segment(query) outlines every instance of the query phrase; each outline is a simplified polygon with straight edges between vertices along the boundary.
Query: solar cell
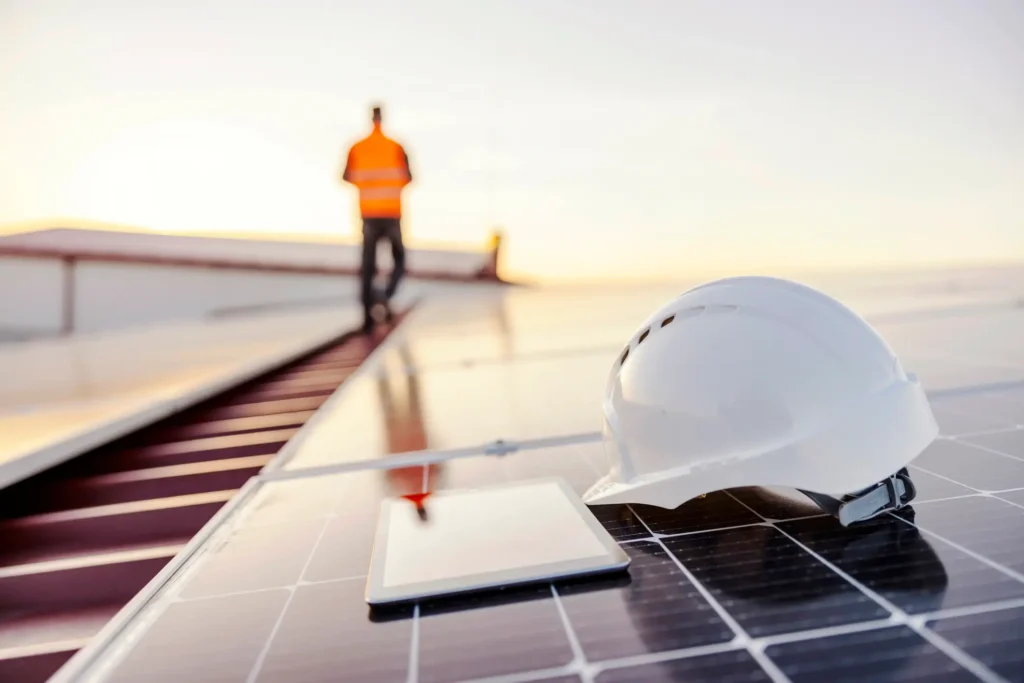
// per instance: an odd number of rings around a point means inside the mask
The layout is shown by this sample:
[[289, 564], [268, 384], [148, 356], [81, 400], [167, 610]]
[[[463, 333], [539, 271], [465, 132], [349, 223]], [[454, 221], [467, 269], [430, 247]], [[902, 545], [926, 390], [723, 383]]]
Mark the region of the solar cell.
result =
[[402, 336], [406, 349], [394, 346], [388, 356], [411, 360], [416, 367], [428, 369], [484, 364], [513, 358], [530, 359], [578, 354], [582, 351], [609, 350], [613, 356], [649, 311], [679, 293], [675, 287], [641, 288], [594, 290], [547, 290], [540, 297], [536, 291], [509, 290], [488, 298], [468, 297], [459, 300], [457, 306], [453, 301], [441, 299], [425, 302], [406, 325]]
[[[791, 489], [746, 488], [708, 494], [671, 511], [641, 506], [597, 506], [592, 512], [633, 559], [627, 576], [578, 578], [544, 586], [433, 600], [408, 608], [369, 611], [362, 595], [380, 498], [425, 482], [436, 488], [472, 487], [545, 476], [562, 476], [581, 494], [608, 465], [598, 441], [538, 448], [526, 440], [537, 435], [566, 436], [573, 416], [600, 416], [599, 402], [607, 364], [585, 343], [573, 354], [543, 358], [496, 346], [486, 363], [457, 367], [466, 350], [421, 352], [416, 373], [386, 371], [393, 387], [390, 413], [347, 392], [314, 419], [317, 424], [296, 447], [293, 463], [328, 465], [324, 470], [271, 469], [134, 617], [123, 633], [91, 649], [71, 673], [83, 673], [93, 661], [110, 666], [94, 683], [144, 671], [157, 681], [179, 660], [206, 662], [183, 677], [204, 682], [219, 672], [234, 680], [295, 681], [330, 679], [420, 681], [592, 681], [744, 680], [804, 681], [1021, 680], [1020, 635], [1024, 622], [1024, 473], [1012, 435], [1024, 392], [987, 383], [1024, 373], [1024, 356], [1015, 347], [1024, 312], [969, 318], [987, 338], [973, 358], [965, 319], [889, 324], [898, 346], [927, 361], [921, 374], [934, 399], [944, 436], [910, 467], [920, 493], [912, 508], [846, 529]], [[441, 423], [463, 451], [414, 453], [416, 459], [387, 460], [386, 434], [404, 429], [409, 442]], [[429, 375], [450, 376], [448, 388], [411, 407], [407, 380], [434, 381]], [[250, 621], [234, 628], [199, 609], [237, 600]], [[527, 444], [506, 455], [483, 455], [484, 433]], [[518, 386], [524, 393], [498, 398], [472, 393], [472, 374], [484, 373], [494, 392]], [[208, 642], [230, 628], [229, 654], [211, 654]], [[501, 375], [526, 366], [547, 368], [501, 384]], [[597, 377], [559, 373], [568, 357]], [[439, 324], [430, 330], [438, 344], [448, 332]], [[426, 437], [418, 449], [435, 447]]]
[[1021, 625], [1024, 621], [1024, 605], [1011, 608], [981, 612], [958, 616], [942, 618], [929, 622], [929, 627], [941, 636], [961, 649], [1006, 680], [1016, 683], [1024, 682], [1024, 651], [1021, 647]]
[[829, 681], [859, 683], [863, 681], [924, 681], [933, 682], [974, 680], [972, 675], [938, 648], [907, 627], [893, 627], [792, 642], [771, 646], [766, 651], [767, 656], [778, 664], [783, 673], [794, 683]]
[[631, 559], [628, 581], [613, 577], [559, 583], [557, 589], [584, 656], [590, 661], [605, 661], [649, 653], [677, 651], [711, 644], [728, 643], [735, 635], [658, 542], [643, 540], [624, 546]]
[[[328, 680], [379, 681], [405, 681], [409, 665], [409, 655], [413, 634], [412, 607], [394, 614], [390, 621], [373, 621], [366, 618], [362, 580], [349, 580], [297, 586], [272, 642], [262, 644], [266, 649], [265, 658], [252, 679], [260, 683], [317, 683]], [[238, 680], [250, 675], [257, 660], [254, 656], [248, 663], [248, 667]], [[352, 618], [358, 613], [361, 618]]]
[[993, 497], [975, 496], [927, 503], [915, 506], [916, 516], [915, 524], [924, 530], [1013, 571], [1018, 579], [1024, 578], [1024, 509]]
[[823, 511], [808, 498], [796, 490], [779, 487], [741, 487], [730, 491], [731, 497], [740, 503], [756, 515], [769, 520], [788, 519], [822, 515]]
[[244, 680], [262, 651], [290, 597], [287, 589], [246, 593], [203, 600], [175, 602], [167, 608], [106, 680], [114, 682], [124, 682], [145, 680], [159, 683], [186, 680]]
[[882, 607], [824, 565], [775, 528], [757, 525], [663, 539], [664, 544], [712, 594], [750, 635], [755, 637], [824, 628], [838, 625], [884, 618], [889, 615]]
[[549, 586], [542, 586], [495, 594], [426, 602], [420, 606], [418, 676], [422, 682], [443, 683], [516, 673], [526, 670], [549, 670], [569, 665], [574, 657], [571, 641], [562, 620], [559, 606]]
[[947, 399], [942, 401], [943, 407], [969, 415], [987, 418], [994, 421], [1019, 425], [1024, 423], [1024, 404], [1017, 403], [1000, 394], [971, 394]]
[[984, 433], [1012, 428], [1015, 423], [1011, 421], [996, 419], [990, 417], [961, 412], [947, 406], [945, 402], [940, 401], [933, 404], [933, 413], [942, 433], [948, 435], [962, 435]]
[[924, 537], [917, 528], [892, 518], [870, 520], [857, 528], [844, 528], [827, 516], [780, 524], [781, 528], [807, 547], [865, 586], [907, 613], [915, 614], [1024, 597], [1024, 584], [939, 539]]
[[958, 440], [943, 439], [935, 442], [914, 461], [914, 466], [918, 469], [953, 480], [963, 485], [982, 491], [997, 491], [1024, 487], [1024, 461], [988, 451]]
[[[845, 530], [829, 517], [803, 518], [795, 507], [784, 521], [768, 524], [744, 504], [758, 488], [713, 494], [671, 511], [641, 507], [637, 518], [627, 506], [595, 507], [595, 514], [618, 538], [633, 560], [627, 577], [586, 577], [540, 587], [428, 601], [417, 607], [369, 611], [361, 595], [372, 542], [374, 503], [391, 490], [387, 470], [373, 470], [263, 483], [153, 607], [153, 622], [115, 671], [126, 678], [144, 664], [158, 681], [178, 665], [155, 654], [170, 647], [184, 656], [213, 663], [194, 680], [209, 680], [212, 671], [238, 672], [257, 681], [321, 680], [332, 671], [352, 671], [361, 680], [407, 680], [411, 661], [418, 681], [457, 681], [516, 674], [524, 680], [547, 680], [583, 672], [582, 680], [673, 680], [671, 676], [767, 678], [770, 673], [737, 644], [737, 632], [766, 646], [768, 657], [793, 680], [812, 680], [815, 665], [852, 678], [873, 671], [871, 662], [844, 665], [845, 657], [863, 658], [882, 643], [906, 662], [897, 679], [916, 672], [965, 675], [959, 664], [912, 631], [893, 628], [891, 637], [874, 640], [891, 615], [887, 602], [906, 612], [932, 616], [963, 607], [989, 608], [1024, 598], [1024, 581], [998, 562], [1016, 563], [1017, 558], [1004, 553], [984, 562], [977, 553], [997, 551], [978, 539], [946, 542], [891, 516]], [[593, 470], [599, 449], [592, 444], [454, 460], [440, 464], [439, 483], [462, 486], [565, 473], [576, 479]], [[191, 623], [191, 628], [212, 637], [215, 624], [197, 607], [231, 600], [254, 619], [233, 634], [232, 656], [219, 661], [205, 649], [207, 643], [160, 624], [166, 619]], [[956, 510], [943, 517], [919, 512], [913, 524], [960, 538], [949, 522], [966, 516]], [[952, 503], [1000, 503], [976, 496], [919, 505], [921, 511]], [[840, 628], [872, 630], [819, 639]], [[1009, 534], [1008, 520], [998, 533]]]
[[996, 497], [1019, 506], [1024, 507], [1024, 489], [1018, 489], [1018, 490], [999, 493]]
[[[958, 439], [970, 445], [977, 446], [1001, 454], [1024, 460], [1024, 429], [1018, 428], [1010, 430], [990, 433], [962, 436]], [[1024, 412], [1024, 405], [1020, 408]]]
[[[290, 521], [238, 529], [225, 539], [222, 546], [210, 554], [208, 560], [190, 579], [181, 596], [184, 600], [243, 592], [249, 592], [294, 585], [298, 582], [313, 550], [323, 534], [326, 519]], [[273, 553], [268, 557], [270, 548]]]
[[704, 497], [691, 500], [685, 506], [672, 510], [650, 506], [638, 505], [630, 507], [654, 534], [671, 535], [753, 524], [762, 521], [759, 517], [741, 504], [734, 498], [722, 492], [714, 492]]
[[925, 471], [911, 464], [910, 470], [917, 493], [916, 503], [920, 503], [932, 500], [936, 500], [972, 494], [976, 491], [957, 482], [930, 472]]
[[612, 669], [601, 672], [595, 679], [597, 683], [674, 683], [678, 681], [704, 680], [728, 683], [755, 683], [772, 680], [745, 649], [733, 651]]

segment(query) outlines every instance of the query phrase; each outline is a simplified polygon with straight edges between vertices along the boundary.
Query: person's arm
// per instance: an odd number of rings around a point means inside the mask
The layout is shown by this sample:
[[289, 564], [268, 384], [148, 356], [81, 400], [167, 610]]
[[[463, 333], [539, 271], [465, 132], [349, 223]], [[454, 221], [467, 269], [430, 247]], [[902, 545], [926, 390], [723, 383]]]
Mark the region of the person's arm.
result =
[[342, 180], [345, 182], [352, 183], [351, 175], [352, 171], [353, 161], [353, 149], [350, 149], [348, 153], [345, 167], [342, 174]]
[[404, 164], [406, 175], [406, 184], [411, 183], [413, 179], [408, 154], [404, 147], [402, 149], [402, 156]]

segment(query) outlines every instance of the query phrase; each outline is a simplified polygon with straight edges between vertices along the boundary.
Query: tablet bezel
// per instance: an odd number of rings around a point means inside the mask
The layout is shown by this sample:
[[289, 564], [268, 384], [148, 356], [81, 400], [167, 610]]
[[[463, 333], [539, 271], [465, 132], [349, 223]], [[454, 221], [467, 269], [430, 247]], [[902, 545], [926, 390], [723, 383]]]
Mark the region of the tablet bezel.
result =
[[474, 574], [458, 577], [388, 587], [383, 585], [392, 508], [402, 500], [394, 498], [385, 499], [381, 504], [365, 592], [366, 602], [372, 606], [408, 602], [444, 595], [465, 593], [527, 583], [541, 583], [553, 580], [620, 570], [629, 566], [630, 558], [562, 477], [547, 477], [489, 486], [439, 491], [432, 494], [432, 498], [498, 489], [523, 488], [551, 483], [557, 484], [583, 521], [606, 551], [604, 555]]

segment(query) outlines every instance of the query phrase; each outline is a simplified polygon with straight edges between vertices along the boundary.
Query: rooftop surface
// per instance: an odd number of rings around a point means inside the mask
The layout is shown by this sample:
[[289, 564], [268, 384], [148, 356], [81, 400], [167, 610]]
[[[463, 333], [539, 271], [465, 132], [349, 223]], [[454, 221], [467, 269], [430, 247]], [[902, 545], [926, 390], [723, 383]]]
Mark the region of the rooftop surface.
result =
[[628, 578], [576, 580], [464, 598], [428, 601], [406, 609], [370, 613], [362, 597], [379, 501], [393, 493], [463, 487], [551, 475], [562, 476], [581, 494], [606, 468], [599, 439], [601, 394], [608, 370], [639, 322], [680, 288], [549, 290], [466, 287], [429, 295], [282, 449], [103, 631], [54, 678], [69, 681], [515, 681], [824, 680], [1024, 680], [1024, 443], [1024, 309], [1020, 305], [1024, 270], [1002, 270], [833, 281], [824, 287], [873, 322], [929, 392], [942, 435], [910, 468], [920, 494], [911, 509], [846, 529], [792, 492], [784, 489], [740, 489], [714, 493], [670, 511], [640, 506], [599, 506], [591, 509], [633, 558]]

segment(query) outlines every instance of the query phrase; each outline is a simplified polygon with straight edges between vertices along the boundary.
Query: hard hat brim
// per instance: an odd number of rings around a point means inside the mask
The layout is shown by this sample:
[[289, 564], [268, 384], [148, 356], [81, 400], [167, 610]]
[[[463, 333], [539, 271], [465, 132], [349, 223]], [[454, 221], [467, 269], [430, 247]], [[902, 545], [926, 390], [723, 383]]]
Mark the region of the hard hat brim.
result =
[[[734, 454], [694, 472], [691, 464], [676, 469], [622, 479], [614, 471], [598, 480], [582, 497], [587, 505], [640, 504], [673, 509], [697, 496], [719, 490], [745, 486], [784, 486], [833, 495], [841, 495], [866, 488], [891, 475], [914, 460], [939, 434], [923, 388], [912, 374], [907, 380], [897, 382], [882, 391], [867, 397], [841, 419], [814, 434], [795, 434], [793, 440], [768, 451], [755, 454]], [[830, 466], [810, 468], [808, 464], [826, 456]], [[615, 434], [607, 434], [606, 445], [614, 449]]]

